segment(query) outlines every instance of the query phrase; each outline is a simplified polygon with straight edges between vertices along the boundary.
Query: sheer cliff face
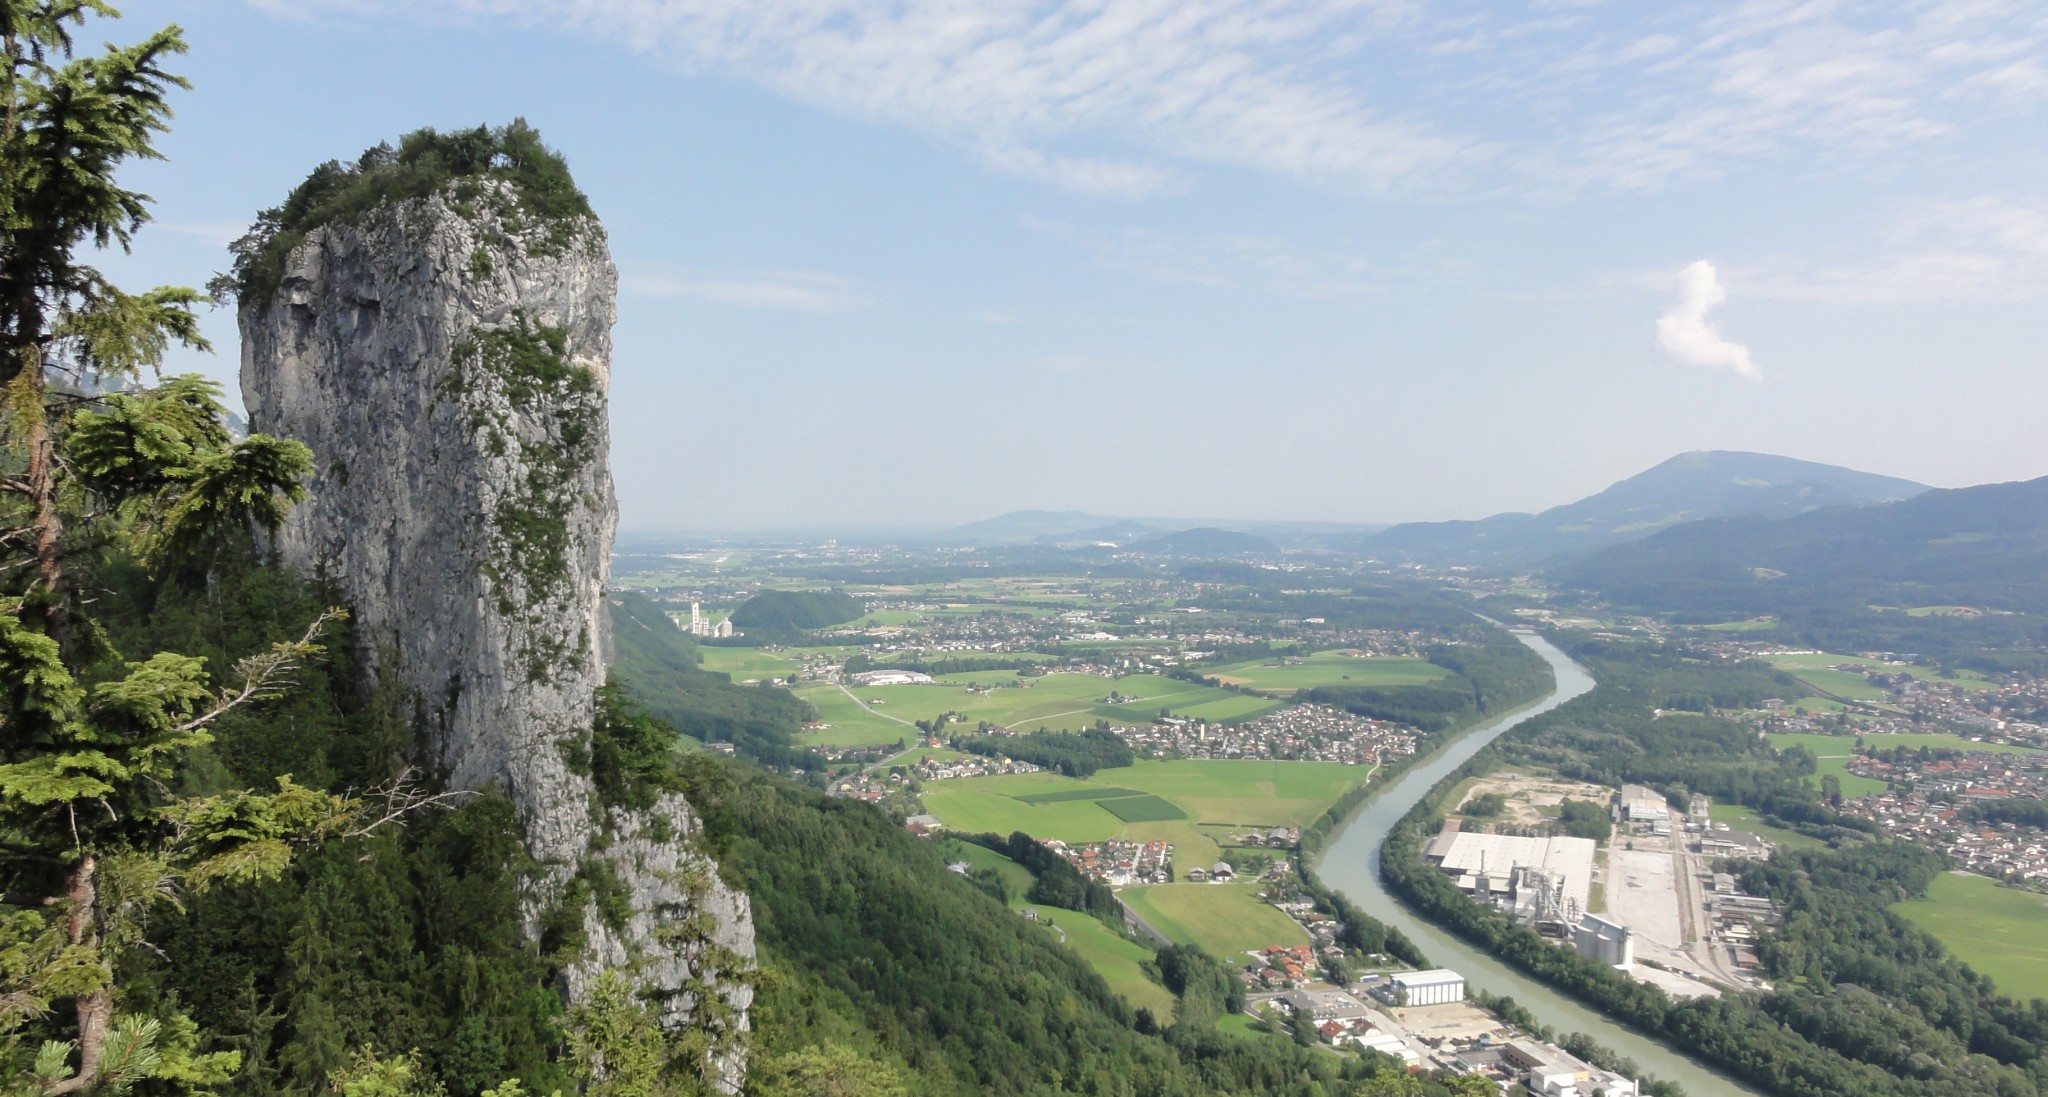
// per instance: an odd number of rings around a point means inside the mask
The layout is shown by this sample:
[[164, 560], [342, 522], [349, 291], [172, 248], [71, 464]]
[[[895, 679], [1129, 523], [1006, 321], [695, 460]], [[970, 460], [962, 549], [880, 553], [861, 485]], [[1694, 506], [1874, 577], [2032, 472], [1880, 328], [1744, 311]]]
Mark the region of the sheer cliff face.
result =
[[[500, 787], [519, 807], [530, 852], [547, 867], [529, 909], [535, 921], [598, 859], [634, 896], [632, 917], [608, 922], [586, 909], [592, 956], [569, 979], [575, 994], [602, 968], [626, 966], [664, 999], [675, 1024], [717, 1013], [727, 1025], [743, 1024], [747, 989], [720, 977], [752, 957], [746, 897], [728, 892], [693, 845], [697, 822], [687, 803], [673, 795], [645, 816], [600, 807], [584, 763], [609, 640], [603, 595], [617, 511], [608, 467], [607, 382], [617, 276], [595, 219], [543, 225], [520, 217], [509, 185], [482, 182], [484, 199], [455, 207], [439, 196], [382, 207], [353, 224], [318, 227], [292, 253], [272, 299], [241, 303], [242, 383], [253, 429], [300, 440], [313, 448], [317, 470], [309, 494], [279, 536], [287, 563], [337, 580], [352, 603], [367, 666], [407, 687], [425, 721], [428, 758], [456, 788]], [[711, 915], [709, 932], [674, 932], [698, 912]], [[708, 984], [719, 1002], [697, 1001]]]

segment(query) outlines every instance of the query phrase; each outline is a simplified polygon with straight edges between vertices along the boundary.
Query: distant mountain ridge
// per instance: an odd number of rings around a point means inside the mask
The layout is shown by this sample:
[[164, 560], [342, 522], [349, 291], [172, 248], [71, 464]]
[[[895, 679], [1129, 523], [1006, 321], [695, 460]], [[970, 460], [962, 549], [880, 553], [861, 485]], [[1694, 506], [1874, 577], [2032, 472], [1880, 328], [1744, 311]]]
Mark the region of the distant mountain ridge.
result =
[[917, 537], [918, 542], [945, 545], [969, 545], [980, 548], [1029, 545], [1084, 550], [1106, 546], [1129, 547], [1146, 540], [1201, 529], [1215, 529], [1259, 538], [1281, 548], [1322, 547], [1335, 543], [1349, 543], [1386, 528], [1382, 524], [1314, 521], [1113, 517], [1078, 511], [1027, 510], [1012, 512]]
[[1252, 534], [1210, 527], [1202, 527], [1148, 537], [1128, 545], [1130, 551], [1150, 555], [1209, 560], [1248, 557], [1279, 557], [1280, 549], [1273, 541]]
[[1910, 498], [1930, 489], [1908, 480], [1774, 455], [1734, 451], [1695, 451], [1677, 456], [1591, 496], [1535, 514], [1505, 513], [1474, 521], [1412, 523], [1394, 526], [1360, 543], [1358, 547], [1376, 556], [1447, 563], [1525, 566], [1632, 541], [1684, 523], [1727, 517], [1784, 518], [1827, 507], [1868, 505]]
[[1631, 544], [1616, 545], [1552, 571], [1551, 578], [1628, 606], [1695, 614], [1774, 614], [1801, 607], [1831, 606], [1854, 611], [1871, 604], [1902, 607], [1954, 606], [1995, 613], [2048, 614], [2048, 476], [2033, 480], [1926, 492], [1902, 501], [1877, 506], [1828, 508], [1785, 519], [1733, 518], [1684, 524]]
[[975, 545], [1014, 544], [1039, 542], [1044, 539], [1078, 535], [1086, 531], [1120, 522], [1116, 517], [1076, 511], [1023, 510], [1007, 513], [956, 527], [935, 536], [937, 540]]

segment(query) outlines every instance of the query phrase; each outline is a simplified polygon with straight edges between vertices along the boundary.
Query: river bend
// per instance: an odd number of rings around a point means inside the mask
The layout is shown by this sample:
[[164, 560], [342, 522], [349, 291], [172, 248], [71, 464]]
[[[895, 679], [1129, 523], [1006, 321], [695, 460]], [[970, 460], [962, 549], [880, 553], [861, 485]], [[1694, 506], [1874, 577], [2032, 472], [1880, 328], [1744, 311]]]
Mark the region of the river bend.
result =
[[1595, 688], [1591, 675], [1542, 637], [1517, 632], [1517, 638], [1537, 652], [1550, 666], [1557, 683], [1553, 692], [1539, 701], [1466, 730], [1371, 795], [1325, 846], [1316, 867], [1323, 881], [1374, 917], [1399, 929], [1436, 964], [1463, 973], [1470, 987], [1512, 997], [1540, 1021], [1561, 1032], [1584, 1032], [1655, 1076], [1682, 1084], [1692, 1097], [1761, 1096], [1758, 1092], [1663, 1044], [1623, 1026], [1519, 972], [1417, 916], [1386, 891], [1378, 874], [1382, 845], [1387, 832], [1438, 783], [1493, 740], [1529, 718], [1551, 710]]

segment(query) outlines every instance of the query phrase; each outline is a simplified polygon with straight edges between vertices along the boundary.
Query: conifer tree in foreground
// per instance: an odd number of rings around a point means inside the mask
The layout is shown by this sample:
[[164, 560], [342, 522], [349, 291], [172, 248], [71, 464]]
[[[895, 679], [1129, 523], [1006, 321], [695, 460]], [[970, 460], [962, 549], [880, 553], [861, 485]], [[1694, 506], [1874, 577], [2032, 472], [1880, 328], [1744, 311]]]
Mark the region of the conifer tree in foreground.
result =
[[220, 1080], [238, 1064], [235, 1053], [200, 1054], [198, 1032], [180, 1016], [124, 1015], [116, 976], [123, 954], [143, 946], [146, 916], [214, 883], [274, 876], [288, 864], [295, 846], [374, 825], [369, 802], [280, 783], [275, 790], [183, 798], [172, 791], [175, 773], [221, 715], [281, 691], [339, 613], [322, 614], [298, 637], [241, 662], [223, 687], [198, 658], [162, 651], [134, 661], [107, 648], [72, 583], [73, 563], [98, 553], [129, 553], [157, 574], [206, 568], [213, 545], [276, 525], [301, 493], [311, 457], [302, 445], [259, 435], [237, 443], [225, 431], [218, 387], [199, 377], [160, 378], [158, 370], [172, 345], [205, 349], [193, 310], [203, 296], [179, 286], [128, 294], [79, 258], [86, 247], [126, 246], [148, 218], [147, 197], [116, 182], [125, 163], [158, 157], [153, 142], [170, 118], [165, 94], [185, 83], [162, 66], [185, 48], [177, 27], [162, 28], [135, 45], [76, 56], [73, 35], [119, 13], [99, 0], [0, 0], [6, 105], [0, 132], [0, 897], [0, 1093], [120, 1092], [148, 1078], [179, 1088]]

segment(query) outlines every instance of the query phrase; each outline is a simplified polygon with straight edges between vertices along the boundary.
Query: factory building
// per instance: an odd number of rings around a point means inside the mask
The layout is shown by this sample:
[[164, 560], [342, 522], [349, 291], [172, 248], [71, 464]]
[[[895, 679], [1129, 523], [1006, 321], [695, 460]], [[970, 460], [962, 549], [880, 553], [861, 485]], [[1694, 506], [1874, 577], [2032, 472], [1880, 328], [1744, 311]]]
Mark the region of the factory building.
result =
[[1400, 1006], [1422, 1006], [1461, 1002], [1465, 995], [1465, 978], [1456, 972], [1445, 969], [1433, 969], [1424, 971], [1397, 973], [1391, 976], [1388, 985], [1394, 1004]]
[[1586, 909], [1597, 844], [1589, 839], [1561, 836], [1539, 837], [1468, 832], [1446, 828], [1425, 849], [1425, 859], [1453, 878], [1459, 887], [1483, 902], [1508, 910], [1519, 920], [1555, 937], [1568, 938], [1581, 912]]
[[1633, 932], [1627, 927], [1596, 914], [1587, 913], [1574, 928], [1573, 938], [1576, 951], [1582, 956], [1608, 966], [1627, 967], [1633, 964]]

